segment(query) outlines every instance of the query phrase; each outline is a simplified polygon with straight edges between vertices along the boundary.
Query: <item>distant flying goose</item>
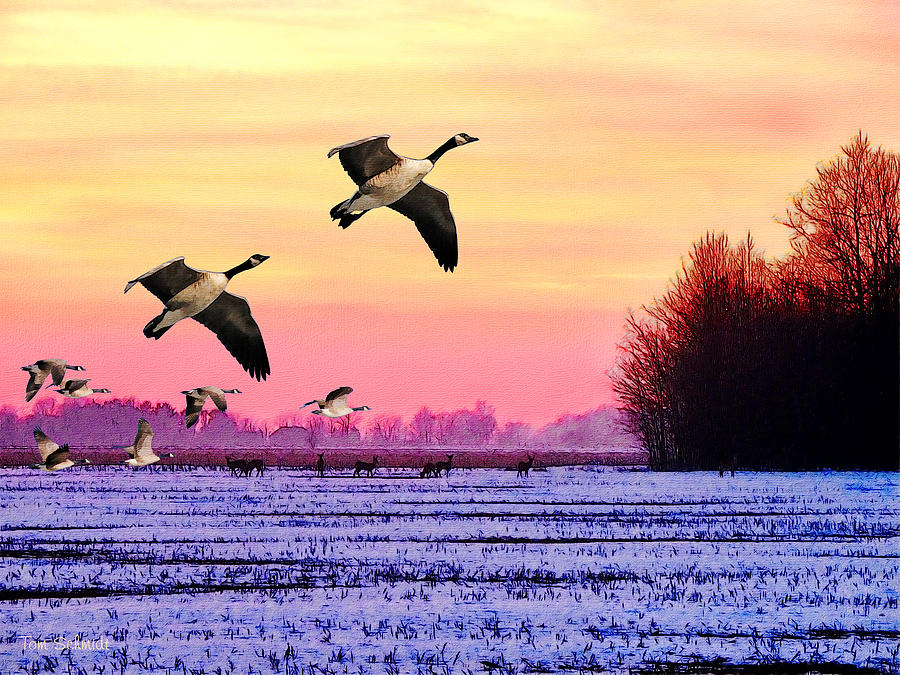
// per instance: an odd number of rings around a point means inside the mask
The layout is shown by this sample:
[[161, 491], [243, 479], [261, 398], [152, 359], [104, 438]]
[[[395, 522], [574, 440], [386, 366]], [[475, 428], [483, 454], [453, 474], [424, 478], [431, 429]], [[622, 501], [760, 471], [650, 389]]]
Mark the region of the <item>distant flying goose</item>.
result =
[[30, 377], [26, 387], [26, 394], [25, 398], [26, 402], [32, 400], [41, 387], [48, 375], [51, 375], [53, 384], [57, 386], [61, 384], [64, 378], [66, 369], [81, 371], [85, 371], [84, 367], [77, 365], [69, 365], [64, 359], [41, 359], [32, 364], [21, 368], [22, 370], [30, 373]]
[[339, 226], [345, 228], [368, 211], [381, 206], [387, 206], [412, 220], [442, 267], [452, 272], [458, 261], [457, 232], [446, 193], [423, 182], [423, 178], [432, 170], [437, 160], [450, 149], [480, 140], [462, 132], [452, 137], [424, 159], [414, 159], [397, 155], [387, 147], [388, 135], [373, 136], [337, 147], [329, 151], [328, 158], [338, 153], [341, 164], [354, 182], [360, 187], [351, 198], [336, 205], [330, 212], [332, 219], [340, 219]]
[[226, 411], [227, 405], [225, 394], [238, 394], [243, 393], [237, 389], [230, 389], [226, 390], [213, 386], [206, 386], [180, 392], [186, 395], [186, 409], [185, 413], [186, 427], [190, 428], [197, 422], [206, 399], [209, 397], [220, 411]]
[[335, 418], [350, 414], [355, 411], [363, 411], [372, 410], [368, 406], [354, 407], [349, 407], [346, 401], [347, 396], [354, 390], [350, 387], [341, 387], [328, 393], [324, 400], [315, 400], [305, 403], [301, 408], [305, 407], [314, 403], [318, 405], [318, 409], [312, 411], [312, 413], [332, 418]]
[[79, 398], [98, 393], [111, 393], [110, 389], [102, 388], [95, 389], [88, 386], [90, 379], [78, 380], [72, 380], [68, 379], [63, 381], [60, 388], [53, 390], [69, 398]]
[[226, 292], [225, 288], [233, 276], [241, 272], [255, 267], [270, 257], [256, 254], [243, 263], [222, 273], [196, 270], [186, 265], [183, 256], [164, 263], [127, 283], [124, 293], [129, 291], [136, 283], [140, 283], [166, 305], [164, 311], [148, 323], [143, 330], [145, 337], [158, 339], [175, 323], [185, 318], [193, 318], [214, 332], [220, 341], [250, 375], [258, 380], [263, 379], [271, 372], [262, 336], [245, 298]]
[[[123, 464], [135, 467], [140, 466], [144, 466], [158, 462], [162, 458], [154, 453], [152, 449], [152, 440], [154, 433], [150, 424], [146, 419], [141, 418], [138, 423], [138, 430], [133, 444], [124, 448], [131, 457], [121, 463]], [[165, 453], [162, 457], [174, 457], [174, 453]]]
[[33, 431], [34, 437], [43, 462], [41, 464], [31, 465], [31, 468], [38, 468], [47, 471], [55, 471], [71, 467], [77, 464], [90, 464], [90, 460], [82, 459], [74, 461], [69, 459], [69, 449], [68, 445], [59, 446], [55, 443], [39, 428], [35, 427]]

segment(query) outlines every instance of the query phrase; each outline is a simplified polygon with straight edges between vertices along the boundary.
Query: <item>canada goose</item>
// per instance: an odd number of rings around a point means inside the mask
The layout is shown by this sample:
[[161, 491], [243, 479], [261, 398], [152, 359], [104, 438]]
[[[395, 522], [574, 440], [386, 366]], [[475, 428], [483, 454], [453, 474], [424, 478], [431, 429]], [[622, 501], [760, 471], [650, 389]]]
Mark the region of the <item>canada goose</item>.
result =
[[64, 378], [66, 369], [78, 371], [85, 371], [84, 367], [77, 365], [69, 365], [64, 359], [41, 359], [30, 365], [21, 367], [22, 370], [30, 373], [29, 381], [26, 386], [26, 391], [25, 402], [30, 401], [40, 389], [49, 374], [52, 376], [52, 383], [57, 386], [61, 384]]
[[126, 293], [138, 282], [164, 303], [166, 309], [145, 326], [143, 332], [146, 337], [158, 339], [177, 322], [189, 316], [214, 332], [220, 341], [250, 375], [258, 380], [263, 379], [271, 372], [262, 336], [245, 298], [226, 292], [225, 287], [236, 274], [255, 267], [265, 261], [270, 256], [255, 254], [239, 265], [221, 273], [193, 269], [185, 264], [183, 257], [176, 258], [160, 265], [128, 283], [125, 288]]
[[301, 409], [314, 403], [318, 405], [318, 409], [311, 413], [332, 418], [342, 417], [356, 411], [367, 411], [372, 409], [367, 406], [353, 407], [349, 407], [346, 401], [347, 396], [354, 390], [350, 387], [341, 387], [328, 393], [324, 400], [316, 400], [310, 401], [300, 406]]
[[461, 132], [452, 137], [424, 159], [414, 159], [397, 155], [387, 147], [388, 135], [373, 136], [334, 148], [327, 153], [329, 158], [337, 153], [344, 169], [359, 187], [353, 197], [336, 205], [330, 212], [332, 220], [339, 219], [340, 227], [345, 228], [368, 211], [381, 206], [387, 206], [412, 220], [440, 264], [447, 271], [453, 271], [458, 261], [457, 233], [447, 194], [421, 181], [431, 171], [439, 158], [450, 149], [480, 140]]
[[174, 457], [174, 453], [168, 453], [158, 456], [152, 451], [152, 440], [154, 433], [150, 424], [146, 419], [141, 418], [138, 423], [138, 430], [133, 444], [123, 448], [130, 455], [129, 459], [123, 461], [122, 464], [134, 467], [149, 465], [160, 461], [161, 457]]
[[92, 388], [88, 386], [89, 379], [77, 380], [65, 379], [61, 384], [60, 389], [53, 390], [69, 398], [79, 398], [98, 393], [110, 394], [111, 390], [104, 388]]
[[225, 394], [238, 394], [243, 393], [237, 389], [230, 389], [226, 390], [213, 386], [206, 386], [180, 392], [186, 395], [186, 409], [185, 413], [186, 427], [190, 428], [197, 422], [206, 399], [209, 397], [218, 409], [223, 412], [227, 410], [227, 405]]
[[30, 468], [38, 468], [47, 471], [55, 471], [71, 467], [77, 464], [90, 464], [90, 461], [86, 459], [81, 459], [73, 461], [69, 459], [69, 445], [60, 446], [53, 442], [40, 428], [34, 427], [33, 434], [43, 462], [40, 464], [31, 465]]

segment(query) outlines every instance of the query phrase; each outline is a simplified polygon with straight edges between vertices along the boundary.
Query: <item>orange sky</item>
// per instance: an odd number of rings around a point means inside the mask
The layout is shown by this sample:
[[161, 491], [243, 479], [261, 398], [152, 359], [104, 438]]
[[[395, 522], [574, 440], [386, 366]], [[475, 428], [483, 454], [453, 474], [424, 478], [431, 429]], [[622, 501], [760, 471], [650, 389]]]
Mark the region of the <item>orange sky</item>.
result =
[[[501, 417], [538, 423], [614, 401], [607, 377], [628, 310], [662, 292], [692, 242], [712, 227], [739, 238], [748, 230], [773, 257], [787, 250], [787, 229], [772, 221], [813, 172], [861, 127], [877, 146], [900, 147], [900, 5], [894, 2], [513, 2], [483, 3], [359, 2], [15, 0], [0, 3], [0, 282], [2, 289], [0, 403], [23, 406], [25, 375], [17, 368], [42, 357], [66, 357], [117, 394], [182, 403], [179, 390], [208, 383], [242, 389], [230, 406], [238, 414], [272, 420], [338, 385], [355, 386], [355, 404], [407, 416], [423, 404], [450, 410], [487, 398]], [[354, 190], [329, 148], [366, 136], [389, 132], [395, 152], [420, 158], [460, 130], [482, 140], [447, 154], [427, 180], [449, 193], [459, 232], [460, 264], [453, 275], [442, 272], [410, 222], [388, 209], [375, 210], [343, 232], [328, 217], [328, 210]], [[144, 339], [140, 329], [161, 307], [142, 287], [122, 296], [125, 281], [179, 254], [194, 268], [225, 270], [257, 252], [273, 256], [262, 266], [235, 279], [231, 290], [248, 298], [267, 342], [273, 374], [265, 384], [252, 381], [205, 328], [185, 321], [157, 342]]]

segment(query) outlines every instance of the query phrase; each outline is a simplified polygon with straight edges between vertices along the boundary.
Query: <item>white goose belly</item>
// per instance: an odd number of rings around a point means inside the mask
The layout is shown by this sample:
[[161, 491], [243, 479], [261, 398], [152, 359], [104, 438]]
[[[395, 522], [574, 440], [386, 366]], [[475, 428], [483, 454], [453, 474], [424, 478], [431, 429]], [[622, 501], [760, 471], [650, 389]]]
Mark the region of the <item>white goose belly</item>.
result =
[[224, 290], [228, 283], [228, 278], [222, 273], [204, 272], [198, 280], [182, 290], [165, 303], [166, 311], [164, 316], [157, 326], [157, 329], [164, 328], [173, 325], [182, 319], [194, 316], [202, 311], [215, 301]]
[[388, 205], [400, 199], [418, 185], [421, 181], [432, 169], [434, 165], [430, 160], [416, 160], [406, 158], [387, 170], [373, 177], [359, 188], [360, 196], [355, 199], [350, 206], [352, 211], [362, 211]]

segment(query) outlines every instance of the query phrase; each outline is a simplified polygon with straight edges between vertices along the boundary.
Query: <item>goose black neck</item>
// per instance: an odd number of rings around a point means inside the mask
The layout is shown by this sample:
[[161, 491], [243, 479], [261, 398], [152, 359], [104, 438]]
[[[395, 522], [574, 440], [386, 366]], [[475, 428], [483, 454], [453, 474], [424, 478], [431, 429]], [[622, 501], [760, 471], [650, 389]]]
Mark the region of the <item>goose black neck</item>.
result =
[[234, 276], [239, 273], [253, 268], [255, 266], [248, 260], [224, 272], [224, 275], [230, 280]]
[[456, 144], [455, 138], [451, 138], [440, 146], [434, 151], [425, 159], [427, 159], [434, 163], [445, 153], [449, 150], [458, 146]]

